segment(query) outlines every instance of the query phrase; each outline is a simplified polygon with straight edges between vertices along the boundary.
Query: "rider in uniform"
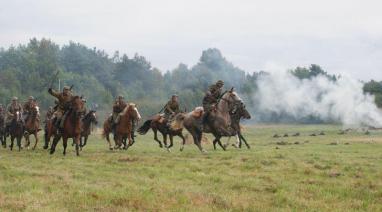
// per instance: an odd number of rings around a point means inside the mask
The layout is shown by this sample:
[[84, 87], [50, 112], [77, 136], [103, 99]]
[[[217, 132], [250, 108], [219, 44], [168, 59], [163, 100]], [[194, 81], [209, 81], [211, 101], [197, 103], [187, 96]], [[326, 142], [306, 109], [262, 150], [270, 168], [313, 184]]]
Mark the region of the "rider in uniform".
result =
[[69, 104], [73, 96], [70, 87], [66, 86], [65, 85], [62, 92], [59, 92], [55, 91], [51, 88], [49, 88], [48, 93], [57, 98], [58, 102], [57, 103], [56, 110], [53, 115], [54, 121], [55, 126], [59, 128], [63, 128], [64, 121], [66, 117], [66, 113], [70, 108], [70, 104]]
[[174, 116], [180, 112], [180, 109], [178, 100], [178, 96], [175, 94], [173, 94], [171, 98], [166, 104], [164, 108], [164, 117], [167, 121], [167, 123], [170, 123], [170, 121]]
[[[24, 121], [26, 122], [29, 117], [29, 115], [30, 115], [32, 111], [31, 112], [34, 103], [36, 102], [33, 96], [30, 96], [29, 95], [28, 100], [23, 106], [23, 111]], [[37, 116], [37, 120], [39, 120], [39, 113]]]
[[18, 103], [18, 98], [13, 96], [11, 104], [7, 106], [6, 128], [7, 136], [9, 133], [9, 128], [15, 113], [18, 112], [22, 114], [23, 113], [23, 109], [21, 105], [21, 104]]
[[115, 132], [116, 125], [118, 124], [119, 120], [120, 113], [123, 112], [123, 111], [127, 105], [128, 104], [124, 101], [124, 97], [121, 95], [119, 95], [117, 99], [115, 101], [113, 105], [113, 111], [112, 115], [110, 119], [112, 131]]
[[203, 124], [207, 122], [208, 117], [210, 113], [213, 109], [216, 104], [223, 94], [222, 89], [224, 85], [224, 83], [222, 80], [218, 80], [216, 83], [210, 86], [207, 92], [206, 92], [202, 102], [204, 111], [205, 112], [203, 116]]

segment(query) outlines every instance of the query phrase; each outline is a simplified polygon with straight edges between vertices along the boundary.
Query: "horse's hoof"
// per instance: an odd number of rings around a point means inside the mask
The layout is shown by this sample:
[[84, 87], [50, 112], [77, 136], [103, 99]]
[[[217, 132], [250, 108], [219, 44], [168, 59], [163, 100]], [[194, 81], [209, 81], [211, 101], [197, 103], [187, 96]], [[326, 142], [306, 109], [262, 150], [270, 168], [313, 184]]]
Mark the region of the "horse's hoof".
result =
[[170, 148], [166, 148], [167, 152], [171, 152], [171, 149]]
[[114, 149], [111, 147], [108, 149], [112, 151]]
[[182, 152], [184, 148], [180, 148], [181, 153]]
[[207, 154], [208, 152], [207, 151], [203, 149], [201, 152], [203, 153], [201, 154]]

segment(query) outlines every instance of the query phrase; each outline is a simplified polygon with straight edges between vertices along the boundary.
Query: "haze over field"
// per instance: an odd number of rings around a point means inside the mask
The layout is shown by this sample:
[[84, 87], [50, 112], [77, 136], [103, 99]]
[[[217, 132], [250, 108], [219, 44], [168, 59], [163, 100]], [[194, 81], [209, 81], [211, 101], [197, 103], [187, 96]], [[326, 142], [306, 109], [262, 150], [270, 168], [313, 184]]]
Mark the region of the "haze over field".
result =
[[62, 45], [71, 40], [82, 43], [90, 47], [96, 46], [112, 55], [115, 49], [132, 56], [136, 52], [147, 57], [153, 65], [162, 71], [171, 70], [181, 62], [191, 65], [196, 63], [202, 50], [213, 47], [220, 49], [231, 62], [249, 72], [265, 70], [269, 64], [278, 64], [285, 69], [313, 64], [319, 64], [327, 71], [334, 74], [347, 73], [355, 78], [365, 80], [382, 78], [382, 24], [381, 1], [342, 0], [332, 1], [326, 0], [313, 2], [300, 0], [280, 1], [273, 0], [263, 1], [217, 1], [192, 1], [180, 0], [150, 1], [146, 0], [140, 1], [122, 0], [100, 1], [87, 0], [77, 1], [73, 0], [61, 1], [42, 0], [30, 1], [15, 0], [11, 1], [2, 1], [0, 11], [0, 42], [3, 47], [25, 43], [32, 37], [43, 38], [50, 38]]

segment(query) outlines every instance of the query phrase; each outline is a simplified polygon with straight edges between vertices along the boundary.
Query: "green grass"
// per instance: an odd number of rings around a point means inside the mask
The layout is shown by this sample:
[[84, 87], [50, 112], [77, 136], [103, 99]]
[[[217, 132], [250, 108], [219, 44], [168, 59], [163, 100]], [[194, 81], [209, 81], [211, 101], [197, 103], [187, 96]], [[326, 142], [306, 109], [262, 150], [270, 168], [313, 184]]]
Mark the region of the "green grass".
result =
[[[339, 126], [325, 125], [260, 125], [246, 128], [244, 133], [251, 146], [251, 150], [230, 148], [225, 152], [220, 149], [214, 151], [211, 144], [203, 144], [209, 153], [201, 154], [194, 145], [186, 145], [184, 152], [179, 152], [180, 140], [175, 139], [175, 146], [170, 153], [158, 147], [152, 138], [152, 134], [138, 137], [136, 144], [127, 151], [109, 151], [105, 141], [96, 135], [92, 137], [79, 158], [75, 156], [74, 148], [70, 146], [66, 158], [62, 154], [62, 142], [59, 143], [56, 153], [52, 156], [42, 149], [42, 141], [38, 146], [38, 151], [24, 150], [20, 152], [0, 149], [0, 211], [127, 211], [223, 211], [373, 211], [382, 211], [382, 132], [372, 131], [370, 135], [366, 135], [361, 131], [338, 135]], [[296, 133], [301, 132], [301, 137], [272, 138], [273, 134]], [[312, 137], [308, 135], [322, 131], [326, 132], [324, 136]], [[282, 140], [287, 145], [276, 145]]]

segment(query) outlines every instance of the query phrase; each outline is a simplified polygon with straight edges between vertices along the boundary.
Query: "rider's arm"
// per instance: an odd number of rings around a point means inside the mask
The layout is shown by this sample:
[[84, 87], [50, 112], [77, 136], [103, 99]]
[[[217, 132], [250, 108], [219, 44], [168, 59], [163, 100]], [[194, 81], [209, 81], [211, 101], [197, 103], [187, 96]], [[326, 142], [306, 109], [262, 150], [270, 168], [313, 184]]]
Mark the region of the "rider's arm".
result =
[[175, 112], [171, 109], [170, 105], [170, 102], [167, 103], [165, 108], [167, 109], [165, 110], [171, 111], [169, 112], [173, 113]]
[[60, 94], [60, 93], [56, 91], [51, 88], [48, 89], [49, 94], [50, 94], [55, 97], [58, 98], [59, 98]]

